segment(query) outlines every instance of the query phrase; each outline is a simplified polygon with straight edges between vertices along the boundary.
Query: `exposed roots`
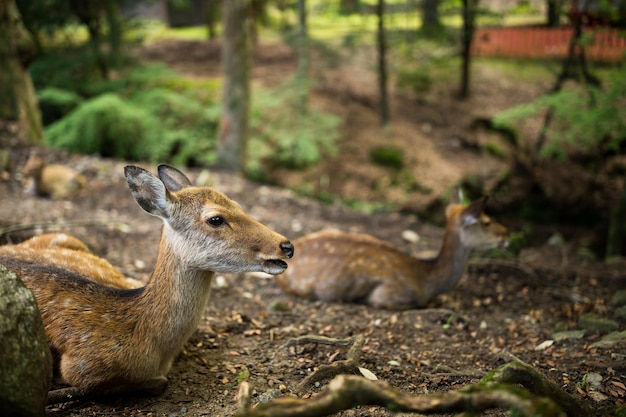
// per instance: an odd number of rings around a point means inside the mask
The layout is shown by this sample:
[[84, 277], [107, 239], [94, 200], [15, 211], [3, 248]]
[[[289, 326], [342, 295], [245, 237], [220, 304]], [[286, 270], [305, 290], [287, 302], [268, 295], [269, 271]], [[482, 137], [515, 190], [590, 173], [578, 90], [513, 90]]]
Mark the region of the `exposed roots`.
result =
[[360, 335], [345, 339], [336, 339], [311, 335], [289, 340], [287, 346], [311, 343], [350, 347], [345, 360], [337, 361], [320, 367], [301, 382], [294, 392], [300, 393], [317, 382], [333, 378], [321, 393], [310, 398], [285, 397], [251, 407], [248, 381], [241, 384], [238, 396], [238, 417], [315, 417], [328, 416], [358, 406], [380, 406], [394, 412], [406, 412], [424, 414], [454, 413], [465, 412], [474, 413], [497, 409], [514, 410], [518, 416], [558, 416], [587, 417], [593, 415], [583, 400], [567, 393], [529, 365], [517, 360], [507, 363], [483, 377], [478, 383], [466, 386], [462, 389], [443, 393], [412, 395], [400, 391], [381, 381], [375, 381], [355, 375], [344, 375], [358, 372], [361, 349], [365, 339]]

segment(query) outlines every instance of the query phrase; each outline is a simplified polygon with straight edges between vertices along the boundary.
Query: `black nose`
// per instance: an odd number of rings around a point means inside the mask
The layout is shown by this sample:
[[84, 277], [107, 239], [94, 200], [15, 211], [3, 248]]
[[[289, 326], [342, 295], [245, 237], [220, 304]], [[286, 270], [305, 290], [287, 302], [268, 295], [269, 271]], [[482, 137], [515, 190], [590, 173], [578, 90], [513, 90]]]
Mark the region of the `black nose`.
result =
[[292, 243], [290, 242], [284, 242], [280, 244], [280, 247], [282, 251], [288, 258], [292, 258], [292, 257], [294, 254], [294, 247]]

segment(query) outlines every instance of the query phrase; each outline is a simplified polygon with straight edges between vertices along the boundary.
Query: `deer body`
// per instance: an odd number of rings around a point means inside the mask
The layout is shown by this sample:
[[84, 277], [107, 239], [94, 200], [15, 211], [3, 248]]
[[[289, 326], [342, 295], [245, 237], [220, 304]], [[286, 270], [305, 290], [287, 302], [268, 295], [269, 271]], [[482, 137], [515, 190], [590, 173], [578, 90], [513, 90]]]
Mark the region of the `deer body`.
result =
[[71, 168], [60, 164], [46, 164], [40, 156], [31, 155], [28, 160], [24, 168], [24, 174], [28, 177], [32, 177], [34, 182], [37, 195], [54, 199], [62, 199], [70, 197], [74, 195], [84, 188], [86, 184], [86, 180], [84, 176]]
[[[123, 274], [109, 264], [111, 277], [102, 280], [100, 273], [108, 271], [105, 263], [92, 268], [75, 266], [89, 263], [94, 256], [72, 241], [68, 244], [46, 244], [46, 238], [11, 246], [0, 247], [0, 263], [15, 271], [33, 293], [40, 309], [47, 337], [57, 363], [59, 375], [80, 396], [136, 391], [157, 395], [163, 392], [167, 385], [166, 376], [176, 356], [198, 325], [209, 297], [211, 280], [216, 272], [232, 273], [252, 271], [280, 274], [288, 267], [284, 260], [293, 256], [293, 245], [284, 237], [245, 214], [239, 205], [210, 187], [195, 187], [179, 170], [161, 164], [158, 178], [138, 167], [128, 166], [125, 171], [133, 197], [146, 212], [162, 219], [164, 223], [154, 270], [147, 284], [139, 288], [131, 288], [122, 283]], [[72, 268], [57, 259], [70, 252], [79, 259]], [[42, 256], [32, 254], [41, 251]]]
[[442, 245], [438, 255], [434, 258], [424, 259], [411, 256], [392, 244], [366, 234], [349, 233], [333, 230], [326, 230], [304, 236], [294, 242], [299, 257], [291, 262], [287, 273], [275, 279], [285, 292], [305, 298], [341, 302], [361, 302], [378, 308], [401, 309], [424, 307], [430, 300], [454, 287], [462, 276], [472, 250], [491, 248], [505, 243], [508, 236], [506, 228], [490, 219], [483, 211], [486, 201], [486, 197], [467, 205], [454, 204], [447, 207], [446, 214], [447, 222]]

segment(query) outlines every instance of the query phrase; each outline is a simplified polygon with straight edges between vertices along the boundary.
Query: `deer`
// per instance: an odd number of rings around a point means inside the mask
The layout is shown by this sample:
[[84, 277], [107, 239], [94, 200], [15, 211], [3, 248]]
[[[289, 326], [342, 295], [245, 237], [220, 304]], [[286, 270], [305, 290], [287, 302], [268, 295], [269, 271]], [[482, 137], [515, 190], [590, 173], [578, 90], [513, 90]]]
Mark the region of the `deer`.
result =
[[273, 275], [281, 274], [288, 268], [287, 260], [295, 254], [293, 244], [285, 237], [246, 214], [240, 205], [214, 188], [194, 186], [182, 172], [168, 165], [158, 165], [158, 177], [138, 166], [128, 165], [124, 171], [133, 198], [145, 212], [162, 220], [161, 236], [153, 271], [145, 285], [134, 289], [125, 281], [122, 273], [107, 262], [94, 263], [95, 257], [79, 239], [48, 236], [39, 236], [15, 245], [0, 246], [0, 263], [16, 273], [35, 296], [42, 318], [47, 339], [55, 360], [55, 374], [65, 387], [49, 391], [48, 403], [79, 399], [133, 393], [154, 396], [162, 394], [168, 386], [167, 375], [177, 355], [196, 329], [209, 299], [211, 280], [218, 273], [264, 272]]
[[487, 249], [505, 245], [508, 238], [508, 230], [483, 212], [489, 198], [485, 196], [466, 205], [453, 202], [446, 207], [446, 223], [442, 246], [435, 257], [421, 258], [410, 255], [391, 243], [364, 233], [351, 233], [333, 229], [326, 229], [303, 236], [295, 241], [294, 245], [299, 254], [298, 258], [291, 262], [289, 270], [276, 278], [278, 285], [288, 294], [307, 299], [329, 302], [344, 302], [363, 303], [376, 308], [398, 310], [424, 307], [437, 296], [448, 291], [456, 285], [464, 273], [471, 252], [476, 249]]
[[86, 187], [86, 178], [81, 174], [72, 168], [59, 164], [47, 164], [41, 156], [31, 154], [28, 159], [23, 169], [23, 174], [28, 178], [32, 177], [36, 194], [42, 197], [48, 197], [54, 200], [64, 199], [72, 197]]
[[27, 259], [31, 262], [40, 264], [45, 263], [52, 263], [59, 268], [79, 274], [90, 278], [106, 285], [121, 288], [137, 288], [143, 286], [143, 282], [135, 278], [127, 277], [118, 269], [106, 260], [93, 254], [87, 245], [76, 237], [63, 233], [48, 233], [35, 236], [17, 245], [0, 246], [0, 253], [13, 254], [24, 260]]

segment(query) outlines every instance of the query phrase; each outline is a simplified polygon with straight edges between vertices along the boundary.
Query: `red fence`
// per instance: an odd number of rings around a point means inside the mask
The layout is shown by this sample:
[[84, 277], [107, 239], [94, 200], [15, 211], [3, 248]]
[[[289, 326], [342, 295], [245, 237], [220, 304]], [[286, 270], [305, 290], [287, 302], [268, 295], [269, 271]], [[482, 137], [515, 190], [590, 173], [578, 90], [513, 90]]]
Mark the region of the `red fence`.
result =
[[[567, 56], [569, 44], [573, 31], [572, 27], [554, 28], [524, 27], [511, 27], [507, 28], [480, 28], [476, 31], [472, 47], [473, 56], [507, 57], [514, 58], [562, 58]], [[585, 36], [591, 36], [592, 42], [585, 46], [585, 53], [587, 58], [595, 61], [618, 62], [624, 62], [626, 57], [626, 32], [608, 28], [585, 28], [584, 32]]]

